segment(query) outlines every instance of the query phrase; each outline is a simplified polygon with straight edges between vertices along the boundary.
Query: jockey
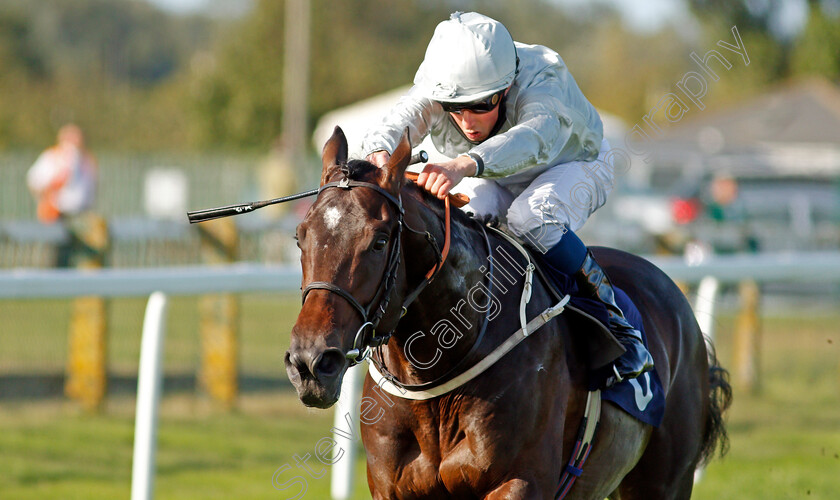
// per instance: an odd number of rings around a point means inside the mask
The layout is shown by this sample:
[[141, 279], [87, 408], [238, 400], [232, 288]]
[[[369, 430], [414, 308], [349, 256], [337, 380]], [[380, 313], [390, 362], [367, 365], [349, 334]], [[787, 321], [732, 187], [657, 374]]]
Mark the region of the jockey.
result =
[[379, 124], [366, 133], [361, 147], [368, 160], [381, 167], [387, 162], [407, 127], [411, 144], [416, 147], [430, 133], [436, 149], [451, 160], [426, 164], [416, 183], [439, 198], [445, 198], [455, 185], [472, 200], [464, 209], [481, 218], [494, 217], [507, 221], [509, 229], [542, 254], [544, 261], [575, 280], [582, 295], [602, 301], [609, 314], [609, 329], [627, 351], [613, 363], [612, 372], [604, 382], [606, 388], [624, 379], [636, 377], [654, 367], [652, 358], [643, 344], [640, 332], [631, 326], [616, 303], [610, 280], [575, 233], [595, 210], [604, 204], [613, 184], [614, 170], [604, 159], [610, 147], [603, 138], [602, 123], [597, 111], [585, 98], [559, 55], [546, 47], [515, 42], [503, 24], [478, 13], [456, 13], [437, 26], [414, 80], [414, 86]]

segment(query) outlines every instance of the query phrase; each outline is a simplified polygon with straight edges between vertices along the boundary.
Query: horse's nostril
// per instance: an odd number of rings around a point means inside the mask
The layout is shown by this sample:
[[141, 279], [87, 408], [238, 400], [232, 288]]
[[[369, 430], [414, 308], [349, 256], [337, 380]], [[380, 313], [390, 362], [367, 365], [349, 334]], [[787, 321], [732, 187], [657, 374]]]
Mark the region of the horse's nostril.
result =
[[345, 355], [339, 349], [331, 348], [323, 352], [317, 361], [314, 367], [315, 374], [320, 377], [333, 377], [338, 374], [343, 367], [346, 361]]
[[285, 358], [285, 362], [287, 369], [294, 368], [297, 372], [298, 376], [306, 378], [305, 377], [310, 374], [309, 367], [305, 360], [301, 358], [298, 353], [294, 353], [287, 351]]

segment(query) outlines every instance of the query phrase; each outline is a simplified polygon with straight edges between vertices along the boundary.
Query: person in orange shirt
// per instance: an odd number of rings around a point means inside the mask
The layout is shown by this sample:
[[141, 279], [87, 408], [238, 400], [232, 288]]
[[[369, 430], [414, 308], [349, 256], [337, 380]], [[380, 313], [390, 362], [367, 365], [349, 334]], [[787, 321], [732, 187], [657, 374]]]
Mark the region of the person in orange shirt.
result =
[[[83, 131], [76, 125], [68, 123], [59, 130], [57, 144], [44, 151], [29, 170], [27, 174], [27, 184], [37, 202], [37, 217], [43, 223], [66, 223], [68, 218], [78, 215], [91, 208], [94, 202], [97, 178], [97, 165], [95, 159], [85, 148]], [[68, 267], [72, 243], [59, 246], [57, 258], [57, 267]]]

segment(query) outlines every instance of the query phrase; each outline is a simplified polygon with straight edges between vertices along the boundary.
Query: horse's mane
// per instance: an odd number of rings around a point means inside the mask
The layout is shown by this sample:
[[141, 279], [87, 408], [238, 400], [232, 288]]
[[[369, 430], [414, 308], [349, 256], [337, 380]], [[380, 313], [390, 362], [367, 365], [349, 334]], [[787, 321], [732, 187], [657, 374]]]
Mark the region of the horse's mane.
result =
[[371, 163], [365, 160], [355, 159], [351, 159], [339, 164], [340, 169], [343, 175], [350, 180], [365, 181], [370, 181], [369, 174], [375, 173], [377, 167]]

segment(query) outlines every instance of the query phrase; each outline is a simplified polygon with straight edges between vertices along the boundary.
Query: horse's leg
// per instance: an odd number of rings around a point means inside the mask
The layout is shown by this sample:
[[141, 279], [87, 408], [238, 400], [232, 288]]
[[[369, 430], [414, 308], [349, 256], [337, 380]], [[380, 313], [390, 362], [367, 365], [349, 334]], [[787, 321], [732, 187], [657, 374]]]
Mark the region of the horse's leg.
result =
[[677, 488], [676, 493], [677, 494], [673, 497], [677, 500], [690, 500], [692, 493], [694, 484], [695, 476], [694, 469], [688, 473], [684, 475]]
[[708, 398], [702, 395], [708, 392], [708, 383], [702, 380], [694, 380], [687, 375], [690, 370], [700, 373], [706, 373], [705, 359], [694, 360], [695, 367], [684, 366], [682, 375], [675, 379], [667, 398], [666, 411], [662, 424], [653, 433], [644, 454], [637, 465], [622, 482], [620, 489], [622, 500], [637, 500], [654, 498], [666, 500], [690, 499], [692, 489], [694, 472], [700, 457], [702, 447], [703, 427], [707, 416]]
[[651, 433], [651, 427], [637, 420], [610, 402], [604, 401], [600, 421], [591, 452], [583, 468], [584, 472], [572, 487], [567, 497], [568, 500], [583, 500], [596, 499], [601, 500], [615, 493], [625, 475], [633, 468], [642, 454]]
[[608, 249], [597, 249], [597, 257], [607, 261], [607, 271], [632, 299], [646, 320], [645, 326], [649, 344], [653, 352], [657, 369], [666, 394], [665, 414], [662, 423], [653, 433], [642, 457], [621, 483], [619, 490], [621, 500], [659, 499], [664, 500], [690, 498], [694, 470], [701, 456], [704, 444], [703, 437], [711, 409], [709, 402], [709, 375], [704, 338], [685, 297], [667, 276], [642, 259]]
[[512, 478], [504, 483], [484, 497], [484, 500], [505, 500], [509, 499], [518, 500], [541, 500], [547, 497], [541, 490], [535, 480], [520, 478]]

